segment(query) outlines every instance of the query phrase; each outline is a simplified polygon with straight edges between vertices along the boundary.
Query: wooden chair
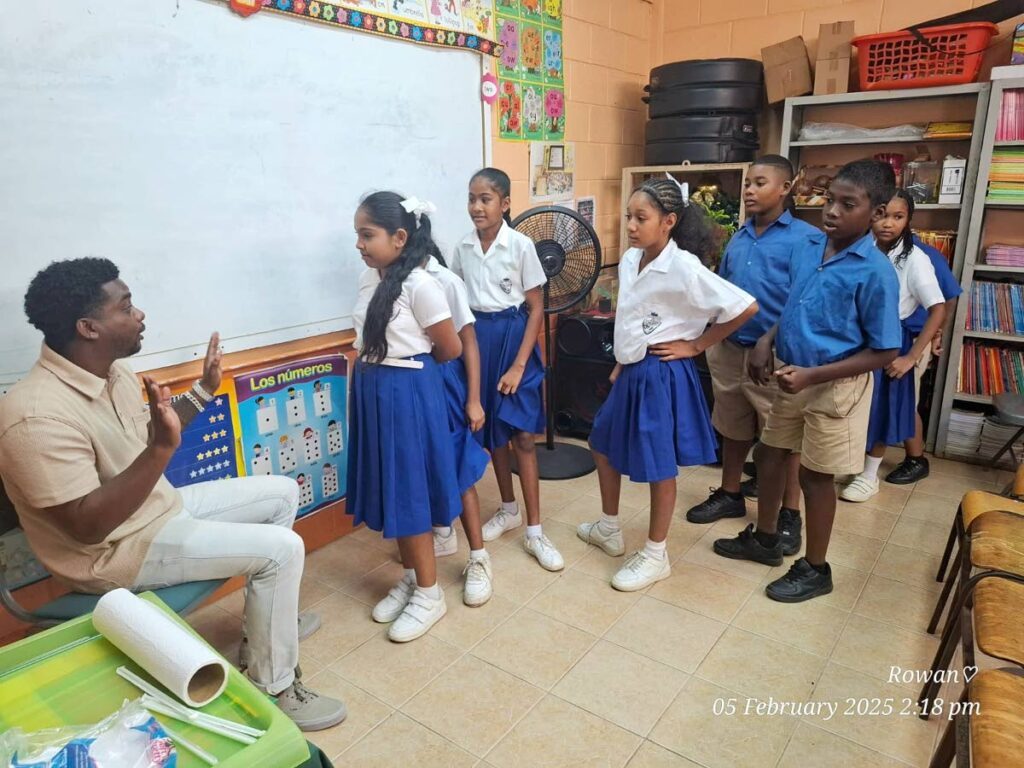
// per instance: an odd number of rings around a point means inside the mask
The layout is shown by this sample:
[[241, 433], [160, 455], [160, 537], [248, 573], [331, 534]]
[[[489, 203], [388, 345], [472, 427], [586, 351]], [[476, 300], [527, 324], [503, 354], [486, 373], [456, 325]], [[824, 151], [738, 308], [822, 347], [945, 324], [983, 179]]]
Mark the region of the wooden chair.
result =
[[1007, 768], [1024, 765], [1024, 677], [1019, 670], [987, 670], [980, 673], [973, 679], [956, 705], [956, 713], [950, 719], [930, 763], [930, 768], [948, 768], [956, 758], [958, 767], [995, 768]]

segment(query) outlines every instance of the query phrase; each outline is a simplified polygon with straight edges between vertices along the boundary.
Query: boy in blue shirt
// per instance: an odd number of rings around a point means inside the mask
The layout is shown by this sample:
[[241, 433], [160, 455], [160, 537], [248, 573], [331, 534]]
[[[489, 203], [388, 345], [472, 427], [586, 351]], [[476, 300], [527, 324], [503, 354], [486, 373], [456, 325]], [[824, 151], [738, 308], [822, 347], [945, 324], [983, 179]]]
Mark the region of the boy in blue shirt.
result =
[[777, 336], [776, 353], [782, 365], [774, 371], [779, 388], [772, 405], [757, 454], [759, 487], [757, 527], [750, 525], [735, 538], [715, 541], [713, 550], [721, 556], [754, 561], [775, 566], [784, 562], [776, 523], [784, 488], [784, 474], [777, 471], [791, 453], [801, 453], [800, 482], [806, 502], [807, 553], [794, 563], [787, 574], [766, 586], [767, 597], [782, 602], [799, 602], [832, 592], [833, 584], [826, 557], [836, 506], [835, 475], [861, 472], [872, 392], [872, 371], [887, 366], [897, 355], [902, 339], [898, 310], [899, 292], [897, 275], [886, 257], [875, 247], [870, 225], [882, 215], [894, 192], [890, 169], [875, 160], [861, 160], [843, 166], [830, 187], [823, 213], [823, 233], [812, 234], [790, 262], [791, 291], [775, 331], [759, 339], [751, 372], [765, 377], [764, 366], [770, 361], [772, 336]]
[[[776, 325], [789, 294], [789, 267], [792, 253], [819, 230], [794, 216], [786, 208], [794, 177], [793, 167], [788, 159], [779, 155], [766, 155], [758, 159], [748, 170], [743, 191], [745, 210], [751, 215], [729, 242], [719, 268], [719, 275], [754, 296], [759, 306], [758, 313], [725, 341], [708, 349], [706, 355], [714, 390], [713, 424], [722, 437], [722, 484], [704, 501], [688, 510], [686, 517], [689, 522], [705, 524], [724, 518], [745, 517], [746, 508], [741, 488], [741, 476], [747, 453], [764, 424], [777, 388], [774, 381], [759, 383], [749, 375], [749, 362], [757, 342]], [[799, 456], [793, 453], [787, 463], [785, 493], [779, 513], [778, 528], [785, 556], [796, 554], [801, 547], [800, 492], [798, 476]]]

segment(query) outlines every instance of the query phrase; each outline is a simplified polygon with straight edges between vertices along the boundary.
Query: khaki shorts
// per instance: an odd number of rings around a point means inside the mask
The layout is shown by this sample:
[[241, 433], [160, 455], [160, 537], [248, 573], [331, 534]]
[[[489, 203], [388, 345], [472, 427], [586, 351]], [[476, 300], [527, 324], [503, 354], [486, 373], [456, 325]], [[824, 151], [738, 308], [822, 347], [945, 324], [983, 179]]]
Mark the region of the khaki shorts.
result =
[[856, 474], [863, 470], [873, 385], [872, 373], [865, 373], [858, 376], [840, 379], [808, 387], [794, 396], [779, 390], [773, 402], [761, 439], [763, 444], [801, 453], [801, 465], [816, 472], [835, 475]]
[[[926, 348], [919, 361], [916, 363], [914, 371], [915, 380], [914, 385], [915, 401], [915, 405], [920, 405], [920, 390], [922, 378], [927, 370], [932, 359], [932, 349], [930, 343]], [[917, 337], [914, 340], [916, 343]]]
[[777, 387], [773, 378], [769, 385], [758, 385], [747, 374], [747, 361], [754, 348], [746, 348], [727, 340], [707, 349], [706, 358], [711, 375], [715, 400], [711, 421], [721, 435], [729, 439], [739, 441], [753, 441], [765, 424]]

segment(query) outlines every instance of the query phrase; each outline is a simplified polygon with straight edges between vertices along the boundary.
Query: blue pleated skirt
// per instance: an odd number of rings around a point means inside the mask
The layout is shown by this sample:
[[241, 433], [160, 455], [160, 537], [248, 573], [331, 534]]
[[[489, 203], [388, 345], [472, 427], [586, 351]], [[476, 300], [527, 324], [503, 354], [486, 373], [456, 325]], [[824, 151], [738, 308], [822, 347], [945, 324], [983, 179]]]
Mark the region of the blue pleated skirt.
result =
[[678, 476], [678, 467], [715, 463], [717, 442], [697, 370], [692, 359], [663, 362], [655, 355], [649, 353], [643, 361], [623, 366], [607, 399], [595, 416], [590, 439], [591, 447], [607, 457], [615, 469], [635, 482], [657, 482]]
[[448, 526], [461, 512], [461, 493], [458, 485], [441, 368], [429, 354], [414, 357], [425, 365], [421, 370], [357, 362], [352, 375], [348, 466], [347, 471], [347, 512], [353, 516], [355, 524], [363, 523], [388, 538], [407, 537], [429, 532], [433, 526]]
[[524, 305], [493, 313], [475, 311], [475, 330], [479, 345], [481, 362], [481, 399], [486, 418], [484, 428], [475, 434], [479, 443], [489, 451], [507, 445], [515, 433], [522, 432], [537, 434], [544, 431], [543, 388], [544, 371], [538, 342], [529, 358], [518, 389], [513, 395], [503, 395], [498, 390], [498, 383], [514, 362], [524, 336], [528, 315]]
[[463, 494], [476, 484], [485, 473], [490, 460], [489, 456], [477, 441], [467, 422], [465, 406], [467, 396], [465, 367], [461, 357], [441, 365], [447, 407], [448, 424], [452, 442], [454, 459], [459, 490]]
[[[866, 450], [870, 451], [876, 444], [899, 445], [914, 435], [916, 406], [915, 397], [915, 369], [911, 368], [909, 372], [899, 379], [890, 378], [882, 369], [873, 371], [874, 383], [866, 444]], [[906, 355], [912, 347], [913, 337], [910, 330], [903, 326], [903, 337], [899, 355]]]

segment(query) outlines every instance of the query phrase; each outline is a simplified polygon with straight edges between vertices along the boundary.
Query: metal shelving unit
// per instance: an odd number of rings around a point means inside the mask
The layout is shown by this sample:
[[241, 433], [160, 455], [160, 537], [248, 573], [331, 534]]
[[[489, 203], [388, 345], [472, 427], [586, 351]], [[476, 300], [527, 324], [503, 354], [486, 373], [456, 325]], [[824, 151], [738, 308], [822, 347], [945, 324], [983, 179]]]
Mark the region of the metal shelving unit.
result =
[[[848, 155], [859, 146], [866, 146], [863, 157], [871, 157], [885, 145], [892, 145], [895, 152], [900, 146], [927, 145], [941, 149], [946, 146], [968, 159], [966, 178], [961, 204], [923, 204], [915, 207], [941, 222], [944, 228], [966, 233], [975, 203], [975, 181], [982, 156], [982, 137], [987, 135], [985, 128], [989, 110], [990, 82], [957, 86], [797, 97], [785, 100], [780, 153], [788, 157], [798, 170], [804, 163], [802, 156], [811, 149], [820, 156], [822, 152], [842, 150]], [[831, 120], [857, 124], [857, 110], [862, 112], [869, 128], [904, 122], [943, 121], [954, 119], [968, 119], [967, 115], [973, 112], [973, 133], [970, 139], [883, 139], [877, 138], [846, 140], [800, 141], [798, 135], [809, 114], [817, 121]], [[937, 435], [941, 430], [943, 437], [948, 423], [948, 399], [940, 396], [948, 389], [947, 378], [948, 360], [960, 358], [952, 353], [952, 343], [937, 363], [926, 442], [929, 448], [937, 445]], [[960, 279], [967, 250], [967, 238], [960, 236], [957, 240], [952, 267], [954, 274]], [[913, 108], [915, 119], [906, 119], [902, 113], [909, 108]], [[963, 117], [949, 118], [951, 103], [956, 105], [955, 111]], [[798, 207], [798, 213], [819, 210], [812, 207]], [[958, 312], [966, 307], [966, 301], [960, 301]], [[879, 113], [891, 104], [893, 109]], [[928, 114], [932, 117], [915, 117]]]

